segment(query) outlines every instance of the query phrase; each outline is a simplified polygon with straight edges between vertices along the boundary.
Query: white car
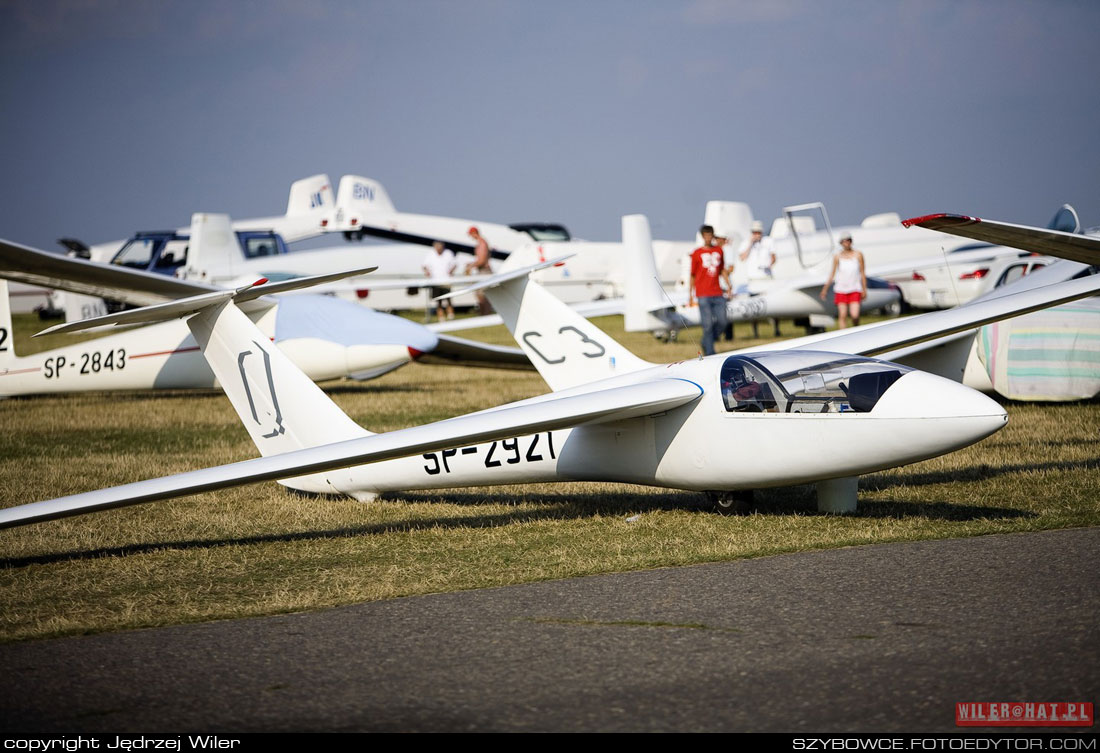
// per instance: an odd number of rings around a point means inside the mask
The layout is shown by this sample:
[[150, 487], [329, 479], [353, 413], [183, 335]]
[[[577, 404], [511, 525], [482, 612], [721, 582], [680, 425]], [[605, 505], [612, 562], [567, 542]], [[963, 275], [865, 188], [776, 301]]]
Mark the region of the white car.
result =
[[936, 309], [951, 308], [970, 301], [993, 288], [1020, 278], [1032, 270], [1050, 264], [1050, 258], [1035, 256], [1023, 251], [1004, 247], [984, 245], [978, 248], [970, 246], [948, 254], [941, 261], [929, 263], [925, 260], [895, 267], [893, 272], [879, 275], [900, 287], [905, 301], [911, 307], [922, 309]]

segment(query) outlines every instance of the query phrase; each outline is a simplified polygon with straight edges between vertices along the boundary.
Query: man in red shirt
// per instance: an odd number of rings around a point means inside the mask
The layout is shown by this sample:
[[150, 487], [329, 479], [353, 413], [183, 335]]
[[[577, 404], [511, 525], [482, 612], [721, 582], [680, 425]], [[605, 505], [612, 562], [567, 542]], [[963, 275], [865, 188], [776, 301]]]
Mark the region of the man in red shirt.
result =
[[[699, 230], [704, 244], [692, 251], [689, 290], [689, 306], [698, 301], [703, 332], [702, 339], [702, 347], [704, 355], [714, 355], [714, 343], [724, 330], [727, 322], [726, 307], [730, 287], [729, 268], [726, 264], [722, 247], [713, 245], [714, 239], [714, 229], [709, 225], [703, 225]], [[722, 288], [721, 281], [725, 281], [726, 289]]]

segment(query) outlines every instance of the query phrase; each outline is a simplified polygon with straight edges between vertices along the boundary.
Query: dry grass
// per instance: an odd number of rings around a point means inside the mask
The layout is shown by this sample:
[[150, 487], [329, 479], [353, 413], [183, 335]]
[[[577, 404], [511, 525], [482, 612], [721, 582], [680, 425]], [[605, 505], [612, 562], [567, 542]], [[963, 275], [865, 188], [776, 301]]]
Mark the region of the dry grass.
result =
[[[848, 517], [818, 516], [811, 488], [780, 489], [758, 494], [759, 514], [727, 519], [710, 513], [701, 494], [620, 485], [580, 483], [406, 493], [366, 505], [347, 500], [295, 496], [270, 483], [0, 532], [0, 641], [285, 612], [382, 598], [868, 543], [1100, 524], [1100, 401], [1068, 405], [1009, 405], [1010, 426], [981, 444], [939, 459], [862, 478], [860, 514]], [[251, 457], [255, 452], [223, 395], [179, 393], [123, 395], [94, 394], [1, 400], [0, 507]], [[545, 392], [535, 374], [413, 365], [368, 384], [329, 384], [329, 393], [352, 417], [373, 430], [391, 430]], [[662, 362], [692, 356], [693, 344], [661, 345], [646, 335], [624, 335], [613, 319], [599, 322], [643, 357]], [[480, 333], [484, 340], [509, 342], [500, 329]], [[739, 326], [740, 346], [750, 330]]]

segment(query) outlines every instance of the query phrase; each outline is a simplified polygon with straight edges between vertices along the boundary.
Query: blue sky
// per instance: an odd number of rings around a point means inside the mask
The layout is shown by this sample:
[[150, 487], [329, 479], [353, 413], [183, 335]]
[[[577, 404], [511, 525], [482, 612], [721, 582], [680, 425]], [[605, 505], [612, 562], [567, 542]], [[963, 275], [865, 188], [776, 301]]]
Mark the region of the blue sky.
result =
[[193, 211], [227, 212], [238, 218], [282, 213], [291, 181], [317, 172], [365, 174], [384, 183], [398, 209], [503, 222], [546, 220], [565, 222], [578, 237], [616, 240], [622, 213], [645, 212], [657, 237], [690, 239], [709, 198], [749, 201], [759, 219], [771, 220], [785, 204], [823, 200], [836, 223], [852, 223], [871, 213], [952, 211], [1043, 225], [1062, 202], [1074, 202], [1086, 224], [1099, 225], [1100, 3], [1045, 0], [860, 2], [839, 0], [558, 2], [486, 0], [381, 2], [46, 0], [5, 0], [0, 6], [0, 166], [0, 237], [50, 249], [63, 234], [94, 242], [128, 236], [132, 231], [186, 225]]

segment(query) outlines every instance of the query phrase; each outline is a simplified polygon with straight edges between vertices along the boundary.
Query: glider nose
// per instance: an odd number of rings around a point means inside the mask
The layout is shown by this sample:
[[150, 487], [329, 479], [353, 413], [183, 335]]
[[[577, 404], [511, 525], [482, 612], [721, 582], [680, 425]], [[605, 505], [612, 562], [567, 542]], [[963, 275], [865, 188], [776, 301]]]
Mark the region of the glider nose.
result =
[[959, 383], [923, 372], [914, 371], [904, 375], [885, 391], [873, 409], [872, 415], [886, 419], [912, 419], [914, 440], [949, 449], [956, 449], [977, 442], [1004, 427], [1007, 422], [1007, 415], [1003, 407], [991, 398]]
[[[281, 297], [276, 322], [276, 341], [284, 351], [302, 351], [300, 358], [306, 363], [326, 364], [317, 371], [325, 377], [350, 376], [360, 379], [371, 378], [410, 362], [413, 351], [430, 352], [438, 345], [438, 337], [426, 328], [408, 320], [382, 313], [342, 300], [325, 296], [295, 295]], [[309, 368], [310, 377], [318, 378]]]

